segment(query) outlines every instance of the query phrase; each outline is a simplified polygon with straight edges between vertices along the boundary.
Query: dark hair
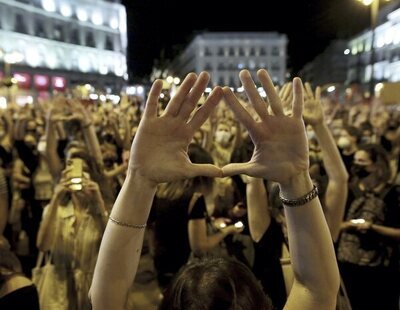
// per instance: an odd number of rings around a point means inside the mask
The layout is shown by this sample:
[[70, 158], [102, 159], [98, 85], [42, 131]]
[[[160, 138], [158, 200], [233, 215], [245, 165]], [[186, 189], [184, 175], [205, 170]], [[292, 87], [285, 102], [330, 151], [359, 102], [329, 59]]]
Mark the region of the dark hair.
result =
[[15, 274], [22, 274], [22, 269], [21, 264], [18, 258], [12, 251], [5, 247], [1, 247], [0, 250], [0, 289], [2, 286], [10, 277], [11, 276]]
[[272, 309], [272, 304], [269, 298], [266, 296], [254, 275], [247, 266], [237, 260], [225, 258], [203, 258], [201, 259], [196, 259], [184, 266], [174, 278], [170, 285], [165, 292], [164, 297], [159, 307], [160, 310], [179, 310], [183, 309], [188, 310], [213, 309], [217, 310], [232, 309], [254, 310], [263, 309]]
[[370, 143], [372, 144], [364, 144], [359, 146], [358, 151], [362, 151], [366, 152], [373, 163], [378, 166], [376, 173], [376, 179], [381, 183], [385, 183], [389, 181], [391, 175], [390, 164], [387, 152], [385, 150], [381, 145]]
[[345, 125], [343, 129], [351, 136], [356, 138], [356, 143], [358, 144], [360, 142], [362, 134], [361, 133], [360, 129], [357, 128], [357, 127], [349, 125]]

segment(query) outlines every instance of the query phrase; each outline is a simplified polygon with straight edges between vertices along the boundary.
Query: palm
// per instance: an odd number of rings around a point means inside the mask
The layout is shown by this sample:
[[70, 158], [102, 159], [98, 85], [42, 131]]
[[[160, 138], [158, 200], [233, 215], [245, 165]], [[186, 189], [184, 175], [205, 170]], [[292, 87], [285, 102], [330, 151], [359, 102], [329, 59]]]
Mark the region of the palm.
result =
[[[140, 162], [144, 169], [140, 171], [141, 174], [149, 176], [155, 183], [166, 182], [187, 177], [187, 167], [190, 163], [187, 153], [187, 146], [191, 139], [192, 134], [186, 124], [175, 122], [173, 118], [167, 117], [159, 117], [161, 118], [146, 120], [141, 124], [132, 144], [131, 153], [131, 162]], [[153, 151], [157, 148], [157, 152]]]
[[305, 133], [304, 135], [304, 124], [300, 121], [287, 116], [279, 117], [270, 116], [266, 122], [257, 123], [256, 129], [252, 134], [252, 138], [255, 145], [255, 149], [250, 162], [252, 166], [252, 174], [257, 177], [266, 177], [271, 180], [279, 181], [286, 177], [293, 175], [297, 171], [306, 169], [308, 166], [308, 152]]
[[319, 86], [317, 87], [314, 94], [311, 87], [310, 83], [305, 83], [305, 91], [304, 102], [303, 117], [306, 123], [310, 124], [310, 125], [314, 126], [323, 122], [323, 113], [320, 96], [321, 91]]
[[319, 123], [322, 123], [323, 119], [323, 113], [320, 101], [319, 101], [315, 99], [307, 99], [309, 100], [305, 100], [304, 104], [303, 117], [306, 123], [310, 124], [311, 125], [315, 125]]
[[209, 80], [208, 74], [202, 73], [198, 78], [190, 73], [184, 81], [175, 96], [171, 99], [161, 116], [157, 116], [158, 98], [161, 92], [162, 83], [158, 80], [153, 86], [146, 105], [146, 109], [132, 144], [129, 163], [129, 170], [155, 183], [168, 182], [200, 175], [207, 176], [217, 176], [221, 175], [220, 169], [211, 165], [195, 165], [190, 162], [187, 152], [188, 146], [194, 134], [203, 124], [222, 97], [222, 93], [220, 87], [211, 93], [201, 108], [193, 113], [193, 111]]
[[[265, 70], [259, 70], [258, 76], [268, 97], [270, 114], [266, 103], [259, 94], [249, 72], [245, 71], [240, 75], [241, 80], [248, 96], [259, 118], [257, 121], [242, 107], [234, 95], [228, 88], [224, 88], [226, 99], [238, 118], [248, 130], [255, 147], [251, 160], [247, 163], [232, 164], [228, 165], [223, 168], [224, 175], [242, 174], [246, 174], [253, 177], [265, 177], [272, 181], [281, 182], [285, 182], [293, 176], [307, 170], [308, 166], [308, 148], [304, 123], [302, 119], [302, 110], [303, 102], [302, 85], [300, 79], [295, 79], [293, 91], [292, 109], [289, 116], [286, 115], [282, 100], [277, 93], [271, 79]], [[290, 88], [286, 87], [284, 93], [285, 101], [291, 97]]]

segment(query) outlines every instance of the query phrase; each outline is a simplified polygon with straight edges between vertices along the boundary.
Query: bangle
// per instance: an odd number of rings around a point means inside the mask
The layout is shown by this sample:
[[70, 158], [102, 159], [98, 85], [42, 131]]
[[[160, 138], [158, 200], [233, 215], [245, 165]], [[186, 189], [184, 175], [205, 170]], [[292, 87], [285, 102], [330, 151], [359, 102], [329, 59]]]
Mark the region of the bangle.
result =
[[301, 206], [309, 202], [318, 196], [318, 189], [316, 185], [314, 183], [313, 185], [313, 189], [309, 192], [303, 196], [299, 198], [295, 199], [287, 199], [279, 195], [279, 197], [282, 203], [287, 206], [292, 207]]
[[143, 229], [147, 226], [146, 222], [145, 224], [132, 224], [120, 221], [115, 219], [110, 216], [109, 215], [109, 220], [114, 223], [120, 226], [132, 228], [139, 229]]
[[84, 125], [82, 125], [82, 128], [85, 129], [91, 126], [92, 124], [92, 122], [90, 122]]

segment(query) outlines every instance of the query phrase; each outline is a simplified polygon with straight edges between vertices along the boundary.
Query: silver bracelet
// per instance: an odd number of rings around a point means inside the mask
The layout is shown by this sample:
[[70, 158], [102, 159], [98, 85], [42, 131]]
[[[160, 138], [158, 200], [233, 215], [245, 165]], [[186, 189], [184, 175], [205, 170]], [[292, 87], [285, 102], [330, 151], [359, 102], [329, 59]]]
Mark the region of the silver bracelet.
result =
[[283, 204], [289, 207], [294, 207], [301, 206], [309, 202], [318, 196], [318, 189], [316, 185], [314, 183], [313, 185], [313, 189], [309, 192], [303, 196], [299, 198], [295, 199], [287, 199], [283, 197], [280, 194], [279, 197], [280, 199]]
[[146, 228], [147, 224], [132, 224], [120, 221], [115, 219], [110, 216], [109, 215], [109, 220], [114, 223], [120, 226], [132, 228], [138, 229], [142, 229]]

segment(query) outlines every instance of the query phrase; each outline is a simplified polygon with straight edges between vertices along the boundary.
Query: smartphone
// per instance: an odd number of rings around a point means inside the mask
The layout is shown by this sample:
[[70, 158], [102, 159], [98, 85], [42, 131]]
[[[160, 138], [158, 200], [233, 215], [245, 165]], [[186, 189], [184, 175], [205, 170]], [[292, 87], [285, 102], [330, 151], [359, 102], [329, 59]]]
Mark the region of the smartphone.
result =
[[72, 158], [74, 159], [69, 159], [67, 162], [67, 167], [70, 168], [70, 169], [67, 175], [68, 185], [71, 190], [76, 191], [82, 190], [83, 167], [83, 160], [79, 158]]
[[239, 221], [237, 222], [233, 225], [237, 228], [243, 228], [244, 225], [243, 222]]
[[365, 223], [365, 220], [363, 219], [353, 219], [349, 221], [352, 223], [357, 224], [361, 224]]

